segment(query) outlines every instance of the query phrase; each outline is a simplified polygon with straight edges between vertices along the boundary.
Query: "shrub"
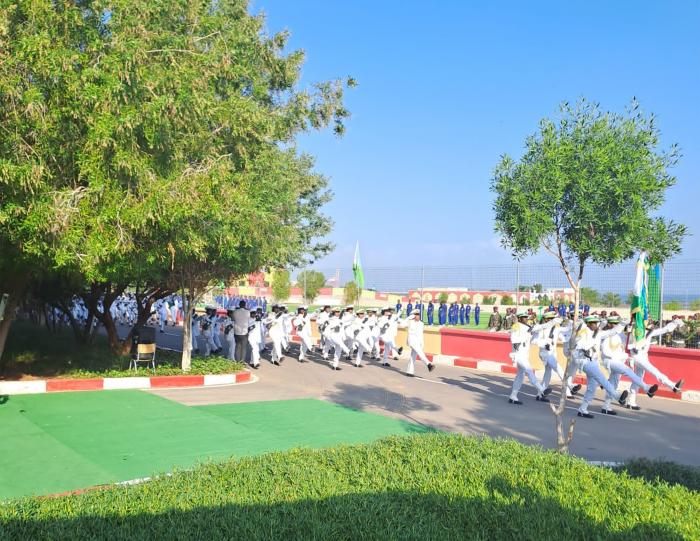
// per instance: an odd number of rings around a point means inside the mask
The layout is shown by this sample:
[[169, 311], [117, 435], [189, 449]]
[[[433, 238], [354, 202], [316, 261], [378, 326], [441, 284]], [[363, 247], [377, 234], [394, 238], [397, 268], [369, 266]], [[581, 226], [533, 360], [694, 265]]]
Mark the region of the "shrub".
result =
[[438, 302], [441, 303], [447, 303], [448, 299], [448, 294], [444, 292], [442, 293], [440, 293], [438, 297]]
[[436, 433], [426, 435], [390, 438], [368, 445], [346, 446], [317, 451], [296, 450], [202, 466], [135, 486], [113, 487], [76, 496], [14, 500], [0, 507], [0, 532], [5, 539], [126, 539], [137, 538], [160, 539], [399, 539], [541, 539], [553, 535], [561, 539], [697, 539], [700, 495], [685, 488], [653, 483], [590, 465], [582, 460], [505, 440]]
[[482, 304], [488, 305], [492, 305], [496, 304], [496, 296], [490, 295], [486, 296], [484, 296]]
[[667, 301], [669, 302], [665, 302], [663, 306], [664, 310], [674, 311], [678, 311], [683, 309], [683, 307], [680, 301]]
[[508, 295], [506, 295], [501, 298], [501, 300], [500, 304], [506, 306], [510, 306], [514, 304], [514, 301], [512, 297]]

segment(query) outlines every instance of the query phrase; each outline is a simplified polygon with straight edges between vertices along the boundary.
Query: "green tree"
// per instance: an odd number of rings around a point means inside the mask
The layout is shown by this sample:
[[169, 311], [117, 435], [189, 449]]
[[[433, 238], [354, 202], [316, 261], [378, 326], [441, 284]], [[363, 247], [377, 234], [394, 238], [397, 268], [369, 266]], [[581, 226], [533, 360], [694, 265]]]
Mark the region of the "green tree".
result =
[[535, 293], [542, 293], [543, 289], [543, 288], [542, 284], [538, 283], [534, 283], [532, 287]]
[[695, 299], [691, 301], [689, 306], [690, 310], [696, 311], [700, 310], [700, 299]]
[[549, 306], [550, 302], [550, 301], [549, 297], [545, 294], [540, 297], [538, 303], [541, 306]]
[[444, 292], [443, 292], [439, 294], [438, 298], [438, 302], [441, 303], [447, 303], [448, 299], [448, 294]]
[[[604, 112], [595, 104], [582, 99], [574, 106], [563, 103], [558, 120], [542, 119], [537, 132], [527, 138], [525, 154], [517, 162], [505, 154], [495, 169], [491, 185], [494, 195], [495, 230], [501, 235], [503, 246], [511, 250], [516, 259], [543, 249], [558, 260], [574, 293], [577, 318], [585, 269], [588, 263], [610, 265], [632, 258], [638, 250], [646, 249], [654, 261], [661, 262], [679, 250], [686, 228], [656, 215], [667, 190], [676, 180], [667, 170], [676, 164], [680, 154], [675, 145], [666, 151], [658, 149], [660, 134], [653, 116], [644, 116], [634, 100], [626, 114]], [[556, 417], [558, 449], [566, 452], [572, 437], [575, 418], [570, 421], [568, 430], [564, 430], [565, 390], [563, 383], [561, 397], [558, 407], [553, 407]]]
[[523, 306], [531, 306], [529, 305], [531, 304], [529, 300], [530, 299], [524, 298], [520, 304]]
[[325, 277], [322, 272], [314, 271], [308, 271], [306, 270], [299, 273], [297, 277], [297, 287], [301, 289], [305, 300], [308, 304], [312, 304], [314, 300], [318, 295], [321, 288], [325, 285], [326, 281]]
[[683, 305], [678, 301], [669, 301], [664, 303], [664, 310], [673, 311], [678, 311], [683, 309]]
[[285, 269], [275, 269], [272, 280], [272, 289], [273, 297], [278, 301], [284, 301], [288, 299], [291, 291], [290, 272]]
[[611, 307], [616, 307], [621, 306], [622, 302], [621, 296], [617, 293], [607, 292], [601, 297], [600, 301], [604, 306]]
[[354, 304], [359, 298], [360, 291], [354, 281], [349, 281], [344, 286], [344, 302], [348, 305]]
[[496, 296], [492, 295], [486, 295], [488, 296], [484, 296], [482, 303], [483, 304], [488, 305], [492, 305], [496, 304], [497, 298], [496, 300]]
[[471, 297], [470, 297], [466, 295], [462, 295], [461, 299], [460, 299], [462, 303], [466, 304], [470, 304], [471, 302]]
[[581, 287], [580, 294], [580, 299], [583, 304], [587, 304], [591, 306], [596, 305], [600, 302], [599, 293], [594, 289], [586, 287]]
[[[110, 3], [18, 2], [0, 11], [0, 224], [0, 279], [18, 292], [11, 300], [18, 299], [31, 272], [62, 268], [83, 277], [90, 292], [95, 284], [111, 294], [127, 284], [162, 291], [180, 290], [186, 298], [183, 367], [189, 366], [190, 309], [210, 286], [221, 280], [231, 280], [265, 266], [287, 267], [306, 263], [327, 252], [331, 245], [321, 240], [332, 224], [319, 210], [330, 197], [325, 178], [313, 171], [313, 159], [297, 152], [294, 142], [298, 134], [330, 125], [341, 135], [348, 113], [342, 103], [344, 87], [354, 85], [354, 80], [322, 82], [307, 89], [299, 86], [303, 52], [286, 52], [288, 33], [267, 34], [262, 16], [251, 17], [243, 0], [202, 1], [170, 4], [167, 8], [141, 0], [118, 0]], [[5, 320], [0, 327], [0, 353], [7, 327]]]
[[501, 299], [500, 304], [505, 306], [509, 306], [514, 304], [514, 302], [513, 298], [509, 295], [504, 295]]

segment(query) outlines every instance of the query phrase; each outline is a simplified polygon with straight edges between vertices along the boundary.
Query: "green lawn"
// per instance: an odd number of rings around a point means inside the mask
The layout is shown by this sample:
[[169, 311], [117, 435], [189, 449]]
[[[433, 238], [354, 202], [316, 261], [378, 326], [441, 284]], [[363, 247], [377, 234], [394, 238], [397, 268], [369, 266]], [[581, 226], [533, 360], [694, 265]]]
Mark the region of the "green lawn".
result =
[[10, 396], [0, 407], [0, 499], [53, 493], [144, 477], [178, 468], [190, 468], [200, 461], [250, 455], [296, 447], [323, 447], [343, 443], [365, 442], [389, 435], [425, 431], [422, 427], [386, 417], [356, 411], [317, 400], [300, 400], [190, 407], [141, 391], [100, 391], [89, 392]]
[[441, 434], [428, 434], [391, 438], [370, 444], [319, 450], [297, 450], [211, 464], [132, 487], [116, 487], [75, 496], [13, 501], [0, 507], [0, 536], [4, 539], [105, 539], [114, 540], [148, 539], [343, 540], [544, 540], [692, 540], [700, 537], [700, 494], [684, 487], [637, 479], [567, 456], [520, 444], [514, 441]]

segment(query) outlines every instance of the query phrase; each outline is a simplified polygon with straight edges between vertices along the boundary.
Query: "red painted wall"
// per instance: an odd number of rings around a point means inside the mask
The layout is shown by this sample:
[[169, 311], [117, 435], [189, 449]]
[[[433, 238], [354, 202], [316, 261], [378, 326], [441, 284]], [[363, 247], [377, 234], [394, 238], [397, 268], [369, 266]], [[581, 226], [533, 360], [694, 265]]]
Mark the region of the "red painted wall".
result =
[[[483, 360], [495, 361], [510, 366], [509, 354], [511, 347], [508, 334], [445, 328], [441, 328], [441, 353], [446, 355]], [[700, 350], [654, 346], [650, 349], [650, 360], [661, 372], [666, 374], [674, 382], [682, 378], [685, 380], [683, 390], [700, 390]], [[647, 373], [644, 381], [655, 382], [655, 378]]]

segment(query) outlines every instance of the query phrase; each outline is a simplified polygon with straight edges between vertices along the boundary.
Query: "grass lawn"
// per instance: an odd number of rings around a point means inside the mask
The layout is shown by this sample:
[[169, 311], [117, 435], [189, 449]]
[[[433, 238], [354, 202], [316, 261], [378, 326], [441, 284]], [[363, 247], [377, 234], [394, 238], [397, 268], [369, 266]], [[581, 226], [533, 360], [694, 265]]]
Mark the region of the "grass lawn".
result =
[[637, 479], [603, 468], [590, 466], [582, 460], [507, 441], [436, 433], [392, 438], [369, 444], [320, 450], [296, 450], [208, 465], [136, 486], [111, 488], [74, 496], [45, 499], [25, 499], [0, 506], [0, 535], [5, 539], [263, 539], [278, 540], [305, 539], [525, 540], [561, 539], [662, 540], [698, 539], [700, 535], [700, 494], [683, 487]]
[[200, 461], [252, 455], [295, 447], [323, 447], [343, 443], [367, 442], [389, 435], [425, 431], [422, 427], [386, 417], [357, 411], [317, 400], [300, 400], [190, 407], [141, 391], [101, 391], [10, 396], [0, 406], [0, 425], [3, 429], [0, 441], [0, 499], [53, 493], [144, 477], [178, 468], [191, 468]]
[[[109, 347], [106, 336], [102, 334], [96, 335], [92, 344], [82, 345], [76, 342], [70, 329], [63, 328], [54, 333], [41, 326], [37, 326], [25, 321], [16, 321], [11, 328], [4, 355], [5, 367], [0, 375], [0, 379], [14, 380], [29, 377], [49, 378], [56, 377], [69, 379], [82, 378], [143, 376], [154, 376], [151, 369], [140, 363], [138, 371], [128, 371], [129, 357], [115, 355]], [[232, 373], [244, 369], [243, 363], [234, 363], [223, 357], [214, 356], [209, 358], [193, 357], [190, 375]], [[156, 375], [181, 375], [180, 363], [181, 357], [180, 353], [158, 349], [156, 356]]]

